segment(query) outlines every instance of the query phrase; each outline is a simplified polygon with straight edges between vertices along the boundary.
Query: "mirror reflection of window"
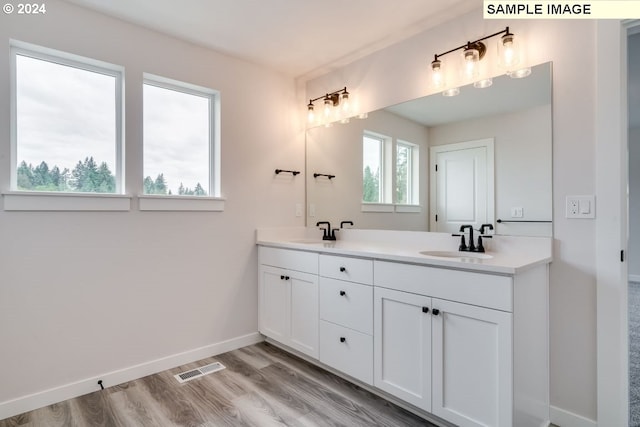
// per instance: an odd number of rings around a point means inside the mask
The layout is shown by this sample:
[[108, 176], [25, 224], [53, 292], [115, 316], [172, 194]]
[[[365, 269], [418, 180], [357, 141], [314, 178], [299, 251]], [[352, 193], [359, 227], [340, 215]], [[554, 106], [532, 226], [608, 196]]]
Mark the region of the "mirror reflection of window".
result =
[[366, 134], [363, 137], [363, 201], [370, 203], [383, 203], [382, 191], [383, 187], [381, 180], [382, 176], [384, 138]]
[[419, 169], [418, 165], [419, 155], [418, 145], [403, 141], [398, 141], [396, 148], [396, 196], [395, 203], [399, 204], [414, 205], [419, 205], [419, 175], [418, 177]]

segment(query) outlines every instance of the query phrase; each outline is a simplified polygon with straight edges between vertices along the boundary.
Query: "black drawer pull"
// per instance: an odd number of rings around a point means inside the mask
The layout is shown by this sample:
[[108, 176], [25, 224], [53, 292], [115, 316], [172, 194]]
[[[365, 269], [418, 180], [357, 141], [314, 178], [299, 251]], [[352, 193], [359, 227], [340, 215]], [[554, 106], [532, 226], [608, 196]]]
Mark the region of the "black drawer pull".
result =
[[434, 309], [436, 308], [432, 309], [432, 314], [436, 316], [439, 315], [440, 311], [439, 309]]
[[347, 269], [343, 266], [342, 266], [339, 268], [340, 272], [345, 272], [346, 270]]
[[344, 337], [340, 337], [340, 342], [342, 343], [346, 342], [346, 338]]
[[345, 296], [346, 294], [346, 292], [342, 290], [339, 292], [340, 296]]
[[427, 307], [422, 307], [422, 312], [425, 313], [429, 313], [429, 308]]

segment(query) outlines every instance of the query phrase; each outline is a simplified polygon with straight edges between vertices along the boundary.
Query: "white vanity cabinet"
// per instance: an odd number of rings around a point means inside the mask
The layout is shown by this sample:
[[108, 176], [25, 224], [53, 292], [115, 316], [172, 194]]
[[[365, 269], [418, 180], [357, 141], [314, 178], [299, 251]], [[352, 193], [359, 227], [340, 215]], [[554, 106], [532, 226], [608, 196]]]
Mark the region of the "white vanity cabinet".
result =
[[318, 358], [319, 353], [318, 328], [318, 253], [263, 247], [259, 247], [259, 332], [279, 342], [314, 358]]
[[[546, 265], [518, 277], [479, 273], [381, 261], [374, 262], [375, 289], [374, 298], [374, 358], [375, 386], [426, 411], [461, 427], [493, 426], [506, 427], [535, 424], [527, 420], [530, 414], [544, 418], [547, 392], [546, 317]], [[513, 330], [516, 324], [520, 336], [516, 338]]]
[[373, 383], [373, 260], [321, 254], [319, 262], [320, 330], [320, 361], [369, 385]]
[[473, 262], [461, 262], [453, 266], [402, 260], [402, 256], [381, 254], [368, 258], [355, 250], [337, 254], [326, 248], [316, 251], [259, 246], [259, 329], [262, 334], [286, 346], [319, 360], [323, 364], [404, 402], [426, 417], [434, 415], [459, 427], [539, 427], [549, 421], [548, 320], [548, 290], [549, 264], [545, 259], [514, 270], [475, 268]]

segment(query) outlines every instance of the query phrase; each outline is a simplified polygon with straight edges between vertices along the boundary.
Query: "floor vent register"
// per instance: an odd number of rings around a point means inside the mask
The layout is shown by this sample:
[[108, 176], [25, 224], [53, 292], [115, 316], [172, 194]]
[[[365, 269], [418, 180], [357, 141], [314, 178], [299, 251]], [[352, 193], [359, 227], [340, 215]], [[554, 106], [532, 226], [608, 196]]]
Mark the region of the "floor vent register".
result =
[[209, 374], [225, 369], [225, 366], [218, 362], [216, 362], [204, 366], [181, 373], [174, 375], [178, 382], [183, 383], [203, 376]]

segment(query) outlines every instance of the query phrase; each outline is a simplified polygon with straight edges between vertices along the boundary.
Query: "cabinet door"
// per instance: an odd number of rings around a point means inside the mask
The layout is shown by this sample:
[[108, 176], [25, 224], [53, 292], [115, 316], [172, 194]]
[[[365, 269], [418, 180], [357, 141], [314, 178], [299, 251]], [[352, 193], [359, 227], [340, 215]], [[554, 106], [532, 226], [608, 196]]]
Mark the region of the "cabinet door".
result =
[[297, 272], [289, 272], [290, 296], [290, 339], [288, 343], [291, 347], [315, 358], [319, 357], [318, 345], [319, 339], [319, 311], [318, 278], [316, 275]]
[[289, 336], [290, 314], [289, 307], [291, 303], [289, 282], [286, 280], [287, 274], [287, 270], [266, 266], [260, 266], [259, 289], [259, 331], [263, 334], [286, 345]]
[[426, 411], [431, 411], [431, 298], [383, 288], [375, 288], [374, 295], [374, 385], [379, 388]]
[[511, 313], [437, 299], [433, 299], [433, 312], [439, 314], [432, 316], [433, 326], [433, 414], [462, 427], [477, 426], [495, 426], [506, 427], [512, 425], [512, 317]]

